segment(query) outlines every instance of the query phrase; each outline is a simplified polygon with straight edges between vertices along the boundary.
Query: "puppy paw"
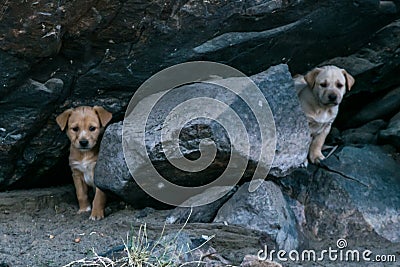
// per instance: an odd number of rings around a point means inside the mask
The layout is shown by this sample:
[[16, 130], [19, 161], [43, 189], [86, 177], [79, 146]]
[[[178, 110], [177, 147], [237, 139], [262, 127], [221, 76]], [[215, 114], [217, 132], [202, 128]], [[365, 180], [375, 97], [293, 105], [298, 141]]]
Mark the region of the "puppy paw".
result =
[[320, 151], [312, 153], [310, 151], [309, 158], [310, 162], [314, 164], [320, 164], [321, 161], [325, 159], [325, 156], [321, 153], [323, 152]]
[[307, 168], [309, 163], [307, 159], [299, 166], [302, 168]]
[[80, 208], [77, 213], [80, 214], [85, 213], [91, 211], [91, 206], [89, 206], [85, 208]]
[[91, 220], [95, 221], [100, 220], [104, 218], [104, 210], [92, 210], [92, 212], [89, 218]]

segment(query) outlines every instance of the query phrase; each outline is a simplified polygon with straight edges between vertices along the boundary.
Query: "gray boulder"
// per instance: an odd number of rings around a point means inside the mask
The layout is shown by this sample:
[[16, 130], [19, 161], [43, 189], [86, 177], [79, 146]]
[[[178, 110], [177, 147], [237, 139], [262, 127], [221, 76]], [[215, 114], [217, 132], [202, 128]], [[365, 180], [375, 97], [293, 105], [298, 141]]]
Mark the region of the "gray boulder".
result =
[[282, 177], [290, 173], [292, 170], [301, 166], [307, 161], [307, 155], [310, 142], [310, 134], [307, 121], [298, 101], [297, 95], [294, 91], [291, 75], [288, 70], [286, 65], [280, 65], [270, 68], [266, 71], [250, 77], [258, 86], [262, 91], [271, 108], [275, 123], [276, 129], [276, 137], [277, 141], [276, 145], [275, 156], [270, 171], [270, 175], [278, 177]]
[[353, 129], [349, 129], [342, 132], [341, 137], [342, 141], [347, 145], [352, 144], [377, 144], [378, 140], [378, 135], [379, 131], [385, 127], [387, 123], [383, 120], [374, 120], [358, 128]]
[[395, 147], [400, 150], [400, 112], [399, 112], [391, 119], [387, 128], [379, 132], [379, 141], [383, 143], [389, 144]]
[[[400, 186], [400, 164], [379, 147], [373, 146], [366, 146], [361, 148], [353, 147], [345, 147], [340, 151], [323, 162], [324, 168], [316, 171], [312, 178], [300, 179], [307, 188], [307, 194], [305, 206], [307, 227], [312, 236], [320, 240], [336, 240], [340, 238], [346, 238], [360, 245], [366, 242], [400, 242], [400, 198], [399, 194]], [[306, 194], [300, 192], [299, 196]], [[301, 186], [294, 186], [300, 189]]]
[[122, 144], [122, 122], [115, 123], [108, 126], [103, 136], [97, 163], [96, 162], [94, 177], [96, 186], [107, 192], [112, 193], [118, 196], [129, 203], [136, 208], [142, 208], [154, 206], [161, 208], [165, 206], [152, 198], [139, 187], [133, 180], [125, 161]]
[[[125, 119], [124, 135], [130, 162], [129, 167], [136, 180], [132, 179], [125, 164], [123, 156], [121, 140], [121, 124], [112, 125], [107, 130], [102, 141], [99, 158], [95, 172], [95, 183], [101, 188], [115, 193], [130, 203], [136, 203], [141, 194], [136, 194], [133, 188], [137, 188], [136, 182], [138, 178], [143, 180], [141, 185], [154, 192], [162, 194], [168, 192], [150, 170], [155, 169], [166, 179], [174, 184], [189, 187], [196, 187], [205, 185], [219, 178], [226, 168], [233, 177], [238, 176], [238, 180], [251, 178], [256, 168], [260, 168], [264, 174], [260, 179], [266, 178], [268, 169], [271, 168], [271, 175], [280, 176], [290, 173], [292, 169], [299, 167], [305, 162], [310, 139], [309, 129], [304, 115], [300, 108], [291, 77], [286, 65], [278, 65], [250, 78], [258, 85], [261, 94], [251, 95], [257, 104], [262, 100], [263, 96], [267, 99], [275, 121], [276, 133], [271, 129], [267, 129], [266, 139], [262, 139], [260, 132], [260, 127], [268, 127], [268, 125], [259, 125], [255, 116], [242, 100], [236, 95], [209, 84], [196, 84], [186, 85], [178, 88], [178, 94], [163, 98], [154, 109], [155, 113], [147, 119], [146, 124], [145, 140], [146, 150], [139, 149], [143, 138], [139, 133], [143, 124], [134, 120], [130, 122], [130, 127]], [[207, 105], [207, 111], [213, 114], [217, 114], [217, 120], [226, 118], [233, 129], [231, 136], [236, 129], [234, 117], [223, 117], [229, 109], [234, 109], [246, 127], [250, 145], [249, 155], [245, 153], [244, 136], [230, 138], [227, 131], [214, 121], [207, 120], [200, 118], [189, 122], [183, 126], [179, 125], [167, 131], [179, 133], [179, 150], [186, 159], [197, 160], [201, 154], [202, 145], [208, 142], [214, 143], [216, 148], [215, 158], [205, 170], [188, 172], [173, 166], [165, 153], [170, 152], [168, 145], [174, 142], [173, 136], [161, 141], [162, 126], [165, 118], [176, 105], [196, 97], [205, 95], [227, 104], [222, 111]], [[260, 150], [269, 150], [274, 152], [274, 136], [277, 141], [275, 154], [260, 158]], [[180, 192], [171, 195], [178, 198], [177, 202], [181, 203], [194, 195], [187, 195]], [[151, 95], [141, 101], [144, 107], [149, 106], [148, 102], [159, 95]], [[193, 105], [189, 109], [200, 112], [205, 108], [201, 105]], [[228, 79], [221, 81], [238, 84], [239, 80]], [[145, 114], [140, 114], [137, 118], [143, 118]], [[231, 185], [231, 179], [228, 183], [220, 185]], [[241, 90], [249, 89], [245, 85]], [[228, 157], [233, 154], [233, 161]]]
[[271, 236], [276, 242], [280, 249], [289, 251], [298, 247], [300, 243], [296, 225], [296, 218], [280, 189], [277, 185], [270, 181], [264, 181], [256, 191], [249, 193], [249, 183], [243, 184], [230, 200], [222, 206], [217, 215], [214, 222], [226, 223], [230, 225], [238, 225], [243, 227], [260, 231]]

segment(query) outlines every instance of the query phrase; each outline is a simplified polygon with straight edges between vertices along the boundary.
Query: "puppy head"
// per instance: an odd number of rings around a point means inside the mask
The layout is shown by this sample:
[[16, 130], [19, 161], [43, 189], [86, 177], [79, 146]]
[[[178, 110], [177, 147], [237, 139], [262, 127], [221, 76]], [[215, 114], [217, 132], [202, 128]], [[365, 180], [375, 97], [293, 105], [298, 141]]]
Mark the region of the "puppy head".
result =
[[67, 135], [71, 142], [72, 146], [82, 151], [86, 151], [92, 149], [97, 143], [99, 137], [107, 123], [111, 120], [112, 114], [103, 108], [99, 106], [90, 107], [86, 106], [83, 106], [72, 109], [69, 109], [65, 111], [56, 118], [57, 123], [62, 130], [66, 129]]
[[304, 78], [309, 86], [312, 90], [314, 95], [320, 104], [324, 106], [334, 106], [340, 104], [346, 91], [351, 89], [355, 81], [354, 78], [343, 69], [341, 69], [335, 66], [326, 66], [314, 69], [305, 75]]

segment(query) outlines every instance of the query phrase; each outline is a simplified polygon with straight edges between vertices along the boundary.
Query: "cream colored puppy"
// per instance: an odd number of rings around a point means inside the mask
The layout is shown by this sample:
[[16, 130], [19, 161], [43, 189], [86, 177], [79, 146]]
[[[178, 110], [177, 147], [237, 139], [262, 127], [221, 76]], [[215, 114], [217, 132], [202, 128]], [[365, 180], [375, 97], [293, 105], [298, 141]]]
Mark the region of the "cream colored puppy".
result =
[[346, 91], [350, 90], [356, 80], [345, 70], [334, 66], [326, 66], [313, 69], [304, 76], [298, 75], [294, 77], [295, 85], [300, 102], [308, 120], [309, 125], [311, 132], [312, 139], [309, 150], [308, 158], [311, 163], [317, 164], [325, 158], [321, 151], [326, 138], [330, 131], [331, 126], [337, 115], [338, 111], [338, 106], [341, 102]]
[[[99, 151], [100, 139], [105, 127], [112, 117], [112, 114], [99, 106], [90, 107], [86, 106], [82, 106], [72, 109], [68, 109], [58, 116], [56, 120], [62, 131], [66, 129], [67, 135], [71, 142], [70, 149], [69, 162], [72, 172], [73, 179], [79, 204], [79, 213], [87, 212], [91, 211], [90, 220], [98, 220], [104, 218], [104, 212], [106, 201], [106, 194], [94, 185], [94, 169]], [[92, 207], [88, 198], [88, 187], [95, 187], [95, 195]]]

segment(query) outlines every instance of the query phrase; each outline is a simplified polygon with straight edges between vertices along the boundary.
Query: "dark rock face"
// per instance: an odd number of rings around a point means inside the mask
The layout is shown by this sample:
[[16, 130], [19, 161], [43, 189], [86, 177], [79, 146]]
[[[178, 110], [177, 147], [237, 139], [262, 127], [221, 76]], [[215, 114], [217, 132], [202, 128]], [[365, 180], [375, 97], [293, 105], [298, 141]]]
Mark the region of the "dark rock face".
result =
[[342, 136], [341, 138], [343, 143], [348, 144], [377, 144], [378, 140], [378, 132], [382, 129], [386, 127], [386, 122], [383, 120], [378, 119], [370, 122], [366, 124], [361, 127], [354, 129], [349, 129], [342, 132]]
[[23, 81], [25, 76], [26, 76], [29, 69], [29, 64], [23, 60], [8, 54], [0, 49], [0, 59], [1, 57], [0, 66], [1, 71], [0, 75], [0, 84], [2, 85], [0, 88], [0, 92], [3, 96], [9, 93], [11, 89], [18, 85]]
[[[80, 105], [101, 105], [113, 112], [115, 120], [121, 120], [129, 100], [138, 86], [151, 75], [168, 66], [192, 60], [213, 60], [233, 66], [248, 74], [259, 73], [269, 66], [287, 62], [294, 73], [305, 72], [318, 63], [333, 57], [354, 53], [364, 45], [375, 32], [399, 17], [398, 4], [390, 1], [269, 1], [183, 1], [128, 1], [67, 1], [39, 1], [32, 4], [22, 1], [6, 1], [0, 9], [0, 66], [1, 96], [0, 109], [5, 111], [0, 115], [1, 126], [3, 139], [8, 133], [19, 132], [22, 128], [13, 124], [11, 129], [7, 117], [18, 117], [22, 114], [42, 114], [39, 123], [28, 123], [18, 142], [8, 141], [1, 144], [1, 173], [0, 190], [20, 180], [38, 179], [67, 155], [68, 141], [58, 130], [52, 119], [68, 107]], [[397, 82], [398, 60], [395, 56], [398, 37], [396, 21], [375, 35], [381, 42], [371, 42], [373, 62], [366, 50], [358, 62], [367, 57], [371, 64], [358, 64], [362, 66], [371, 66], [369, 73], [379, 72], [377, 77], [381, 88], [387, 88]], [[21, 87], [32, 80], [43, 84], [51, 78], [60, 78], [64, 84], [62, 90], [52, 92], [51, 101], [37, 101], [38, 96], [17, 95]], [[368, 77], [361, 75], [357, 79], [358, 84], [371, 81]], [[30, 150], [27, 161], [23, 153]], [[11, 103], [7, 100], [14, 97], [15, 101]]]
[[400, 112], [399, 112], [391, 119], [387, 128], [379, 132], [379, 140], [383, 143], [390, 144], [400, 150]]
[[[309, 70], [304, 68], [307, 64], [300, 58], [307, 58], [308, 66], [313, 66], [320, 62], [319, 58], [329, 58], [334, 56], [338, 50], [344, 49], [348, 52], [352, 51], [362, 44], [365, 37], [361, 34], [366, 31], [361, 27], [366, 27], [374, 32], [373, 25], [377, 25], [374, 18], [369, 15], [373, 14], [377, 15], [382, 12], [379, 8], [379, 1], [366, 1], [354, 3], [350, 1], [328, 1], [323, 4], [311, 1], [306, 1], [297, 6], [287, 8], [284, 12], [278, 12], [262, 18], [255, 23], [259, 25], [273, 24], [273, 27], [262, 27], [258, 26], [257, 30], [251, 31], [243, 24], [240, 30], [231, 30], [215, 37], [192, 49], [198, 54], [216, 61], [223, 62], [242, 69], [246, 72], [251, 70], [247, 69], [246, 65], [262, 68], [264, 59], [274, 64], [281, 62], [290, 62], [292, 69], [296, 72]], [[262, 58], [252, 56], [253, 52], [264, 55]], [[305, 39], [307, 48], [303, 49]], [[277, 21], [284, 21], [284, 23], [277, 23]], [[353, 35], [347, 35], [350, 31]], [[335, 36], [335, 38], [328, 37]]]
[[369, 104], [364, 107], [353, 117], [348, 120], [348, 125], [358, 125], [378, 119], [382, 118], [387, 119], [389, 118], [399, 110], [400, 104], [400, 88], [395, 88], [397, 89], [392, 90], [383, 97]]

